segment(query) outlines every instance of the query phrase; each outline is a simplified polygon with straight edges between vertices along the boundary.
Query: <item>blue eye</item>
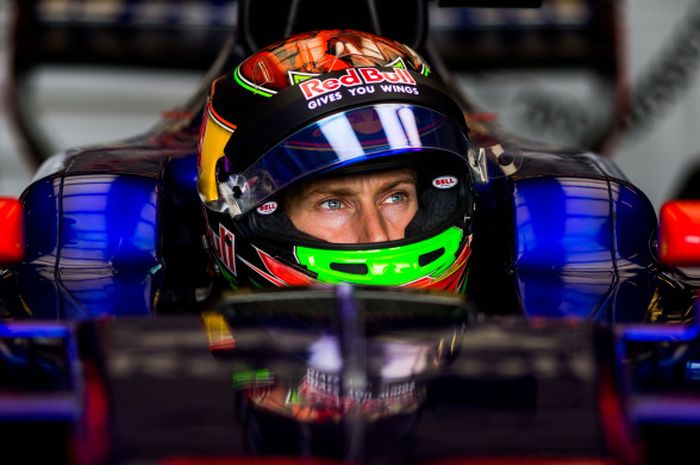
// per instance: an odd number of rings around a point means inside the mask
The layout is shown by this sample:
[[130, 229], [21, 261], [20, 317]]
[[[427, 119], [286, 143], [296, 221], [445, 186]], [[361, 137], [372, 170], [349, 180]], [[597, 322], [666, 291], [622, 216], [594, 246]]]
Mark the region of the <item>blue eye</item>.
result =
[[342, 203], [340, 200], [336, 199], [332, 199], [321, 202], [320, 206], [325, 209], [332, 210], [340, 209], [342, 207]]
[[407, 195], [405, 193], [401, 192], [397, 192], [390, 195], [386, 200], [387, 203], [396, 203], [404, 201], [407, 199]]

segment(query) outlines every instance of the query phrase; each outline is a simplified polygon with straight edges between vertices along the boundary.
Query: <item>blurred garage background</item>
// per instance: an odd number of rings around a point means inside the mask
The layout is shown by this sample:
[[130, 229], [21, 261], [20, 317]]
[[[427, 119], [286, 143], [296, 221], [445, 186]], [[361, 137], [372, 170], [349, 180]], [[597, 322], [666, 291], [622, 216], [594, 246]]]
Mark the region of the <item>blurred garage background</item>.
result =
[[[544, 0], [542, 9], [467, 9], [445, 6], [458, 0], [430, 4], [431, 34], [448, 67], [455, 71], [461, 89], [504, 128], [520, 136], [598, 151], [612, 158], [635, 184], [641, 187], [657, 209], [665, 200], [699, 188], [689, 178], [700, 164], [700, 0]], [[0, 83], [3, 89], [3, 111], [0, 115], [0, 195], [18, 196], [31, 178], [37, 158], [72, 147], [115, 140], [145, 132], [166, 111], [183, 102], [199, 84], [209, 63], [237, 19], [236, 4], [224, 0], [196, 1], [37, 0], [21, 4], [33, 4], [32, 15], [17, 17], [19, 1], [0, 0]], [[37, 137], [34, 148], [20, 136], [22, 128]], [[19, 55], [11, 53], [17, 25], [24, 27], [17, 41]]]

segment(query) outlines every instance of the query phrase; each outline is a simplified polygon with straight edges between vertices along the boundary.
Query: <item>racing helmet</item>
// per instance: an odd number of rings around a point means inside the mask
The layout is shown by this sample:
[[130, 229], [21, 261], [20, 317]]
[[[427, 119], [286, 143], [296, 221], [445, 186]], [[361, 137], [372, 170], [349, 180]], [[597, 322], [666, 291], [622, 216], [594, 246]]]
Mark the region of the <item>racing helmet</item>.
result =
[[[407, 46], [376, 35], [353, 30], [322, 30], [297, 35], [267, 47], [242, 61], [234, 70], [214, 80], [205, 109], [199, 140], [198, 187], [207, 222], [207, 243], [223, 276], [235, 287], [289, 286], [344, 282], [361, 285], [402, 286], [460, 291], [465, 285], [470, 248], [473, 201], [471, 159], [475, 154], [468, 138], [464, 114], [423, 59]], [[284, 208], [284, 196], [313, 180], [378, 172], [408, 168], [415, 174], [418, 207], [402, 239], [377, 243], [335, 243], [322, 240], [296, 228]]]

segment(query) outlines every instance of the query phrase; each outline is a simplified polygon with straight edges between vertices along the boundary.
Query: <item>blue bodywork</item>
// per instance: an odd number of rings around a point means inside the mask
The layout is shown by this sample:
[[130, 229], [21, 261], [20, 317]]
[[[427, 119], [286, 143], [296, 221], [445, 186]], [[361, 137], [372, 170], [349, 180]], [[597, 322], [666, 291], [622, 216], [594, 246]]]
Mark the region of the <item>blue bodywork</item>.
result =
[[[577, 177], [558, 177], [554, 178], [532, 178], [516, 182], [514, 191], [516, 244], [515, 266], [518, 271], [519, 287], [527, 314], [536, 316], [594, 318], [614, 322], [629, 322], [640, 321], [644, 318], [650, 298], [648, 286], [644, 285], [655, 262], [651, 247], [656, 233], [656, 222], [653, 210], [645, 196], [630, 184], [618, 179], [589, 179]], [[613, 297], [621, 293], [626, 294], [623, 301]]]
[[[50, 319], [78, 319], [109, 315], [145, 315], [153, 312], [163, 285], [167, 252], [163, 250], [168, 238], [186, 230], [177, 223], [197, 224], [186, 216], [199, 205], [181, 205], [198, 201], [196, 194], [196, 157], [189, 146], [170, 149], [154, 148], [122, 149], [117, 147], [80, 152], [48, 161], [47, 165], [56, 167], [31, 184], [23, 194], [27, 235], [26, 259], [17, 269], [19, 291], [34, 317]], [[184, 216], [178, 216], [178, 209], [183, 210]]]
[[[152, 314], [165, 304], [163, 298], [178, 299], [193, 292], [196, 280], [202, 283], [206, 258], [201, 246], [202, 221], [196, 185], [196, 131], [175, 137], [164, 133], [126, 145], [85, 150], [54, 157], [23, 194], [27, 226], [27, 255], [17, 272], [19, 290], [34, 317], [68, 319], [112, 315]], [[480, 297], [487, 313], [522, 313], [530, 317], [572, 317], [613, 322], [645, 321], [656, 285], [657, 264], [653, 247], [657, 228], [654, 210], [646, 197], [607, 160], [592, 154], [571, 152], [548, 152], [532, 149], [517, 153], [518, 169], [506, 175], [500, 171], [497, 161], [489, 158], [490, 183], [477, 186], [475, 240], [470, 275], [478, 302], [482, 282], [490, 283]], [[492, 298], [502, 290], [511, 299]]]

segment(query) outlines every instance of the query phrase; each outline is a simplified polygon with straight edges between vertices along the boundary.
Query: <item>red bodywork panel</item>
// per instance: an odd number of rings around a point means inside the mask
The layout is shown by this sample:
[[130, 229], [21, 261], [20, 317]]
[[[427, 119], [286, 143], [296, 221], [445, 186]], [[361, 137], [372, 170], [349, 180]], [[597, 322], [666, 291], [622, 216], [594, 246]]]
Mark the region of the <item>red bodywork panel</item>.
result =
[[690, 200], [680, 200], [665, 203], [660, 210], [659, 253], [662, 263], [673, 266], [700, 266], [700, 201]]
[[23, 228], [23, 210], [22, 205], [19, 200], [12, 198], [0, 197], [0, 264], [9, 264], [17, 262], [23, 258], [24, 251]]

